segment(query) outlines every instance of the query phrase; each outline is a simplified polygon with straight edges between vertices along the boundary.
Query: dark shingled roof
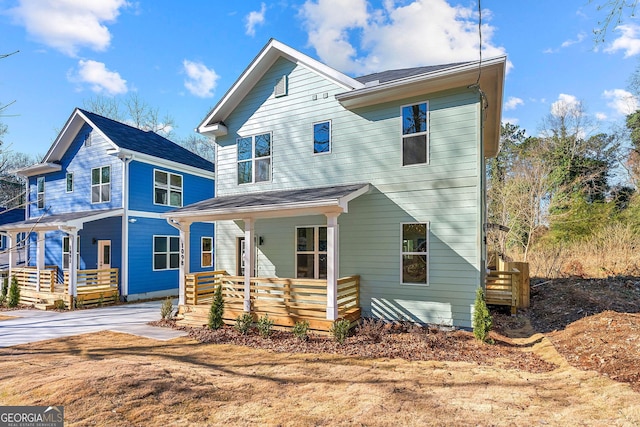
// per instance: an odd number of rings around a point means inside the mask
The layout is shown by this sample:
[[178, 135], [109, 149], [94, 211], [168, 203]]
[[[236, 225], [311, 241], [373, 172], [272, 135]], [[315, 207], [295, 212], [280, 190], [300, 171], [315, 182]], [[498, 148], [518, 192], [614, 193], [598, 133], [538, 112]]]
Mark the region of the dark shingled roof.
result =
[[207, 160], [169, 140], [151, 131], [145, 131], [85, 110], [79, 109], [90, 120], [115, 144], [124, 149], [180, 163], [208, 171], [214, 172], [214, 164]]
[[121, 209], [105, 209], [101, 210], [96, 210], [73, 212], [40, 216], [24, 220], [24, 215], [21, 221], [18, 221], [5, 224], [1, 229], [11, 229], [29, 226], [33, 226], [34, 228], [53, 225], [55, 226], [64, 224], [70, 221], [112, 213], [116, 214], [120, 213]]
[[341, 198], [361, 189], [368, 184], [358, 184], [289, 190], [269, 191], [265, 192], [216, 197], [189, 205], [185, 207], [174, 210], [169, 213], [191, 212], [215, 210], [251, 208], [292, 204], [337, 199]]
[[457, 66], [468, 63], [469, 62], [459, 62], [457, 63], [453, 63], [440, 65], [426, 66], [384, 71], [354, 78], [358, 81], [364, 84], [375, 81], [379, 81], [380, 84], [385, 83], [406, 78], [429, 73]]

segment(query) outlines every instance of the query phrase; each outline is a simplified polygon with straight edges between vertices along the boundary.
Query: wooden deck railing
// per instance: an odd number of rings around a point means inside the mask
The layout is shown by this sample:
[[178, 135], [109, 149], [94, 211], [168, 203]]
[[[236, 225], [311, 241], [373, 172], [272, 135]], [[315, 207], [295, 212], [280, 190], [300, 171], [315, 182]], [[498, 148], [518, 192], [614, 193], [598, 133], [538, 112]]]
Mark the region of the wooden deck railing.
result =
[[17, 278], [18, 286], [26, 290], [31, 290], [35, 291], [39, 281], [40, 291], [43, 292], [54, 292], [57, 281], [57, 267], [43, 270], [40, 270], [38, 281], [38, 272], [36, 268], [30, 267], [23, 267], [25, 268], [13, 269], [12, 268], [11, 275]]
[[[88, 270], [79, 270], [77, 273], [77, 279], [76, 283], [77, 291], [76, 303], [83, 306], [94, 305], [100, 305], [117, 302], [119, 294], [118, 286], [119, 268], [110, 268], [112, 269]], [[64, 277], [64, 285], [65, 293], [69, 294], [69, 273], [65, 270]]]
[[494, 305], [506, 305], [511, 307], [511, 311], [514, 315], [518, 308], [524, 308], [529, 307], [529, 271], [527, 263], [517, 262], [502, 262], [497, 266], [497, 270], [491, 270], [486, 277], [486, 288], [485, 299], [487, 304]]
[[[251, 312], [268, 314], [272, 317], [293, 316], [295, 317], [325, 319], [327, 304], [327, 281], [322, 279], [263, 278], [259, 277], [252, 277], [250, 287]], [[217, 286], [221, 284], [223, 297], [225, 301], [225, 309], [232, 313], [242, 312], [244, 308], [244, 276], [230, 276], [224, 271], [186, 274], [186, 297], [185, 301], [187, 305], [210, 304]], [[348, 312], [359, 308], [359, 276], [350, 276], [338, 280], [338, 308], [340, 318]]]

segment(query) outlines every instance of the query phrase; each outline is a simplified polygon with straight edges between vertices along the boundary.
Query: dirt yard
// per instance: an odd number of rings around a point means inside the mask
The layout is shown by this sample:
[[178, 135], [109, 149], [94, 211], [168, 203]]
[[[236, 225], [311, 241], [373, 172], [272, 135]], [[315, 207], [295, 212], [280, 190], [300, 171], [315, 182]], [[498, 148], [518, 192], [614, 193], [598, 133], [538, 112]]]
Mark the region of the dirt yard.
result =
[[640, 425], [640, 278], [600, 280], [571, 279], [532, 283], [532, 307], [514, 318], [495, 310], [494, 345], [480, 344], [467, 332], [396, 326], [386, 329], [380, 337], [356, 333], [342, 346], [317, 336], [305, 343], [280, 332], [266, 340], [255, 334], [242, 338], [230, 329], [214, 333], [194, 329], [190, 337], [161, 342], [108, 332], [0, 349], [0, 405], [65, 405], [66, 425], [148, 426], [153, 425], [412, 425]]

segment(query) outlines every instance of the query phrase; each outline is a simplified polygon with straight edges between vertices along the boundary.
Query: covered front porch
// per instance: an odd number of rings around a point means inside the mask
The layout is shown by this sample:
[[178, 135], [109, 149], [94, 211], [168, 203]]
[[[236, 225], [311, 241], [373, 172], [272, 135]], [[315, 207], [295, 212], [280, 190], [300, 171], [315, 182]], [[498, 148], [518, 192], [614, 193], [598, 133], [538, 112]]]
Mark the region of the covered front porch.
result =
[[[184, 317], [184, 322], [196, 327], [206, 324], [209, 307], [216, 287], [221, 285], [225, 302], [225, 320], [231, 323], [242, 313], [251, 313], [256, 320], [267, 313], [277, 326], [290, 327], [299, 321], [307, 321], [313, 330], [328, 331], [335, 321], [342, 318], [356, 321], [361, 317], [360, 298], [360, 280], [359, 275], [339, 276], [339, 235], [338, 216], [348, 212], [349, 201], [370, 191], [369, 184], [350, 185], [294, 190], [274, 191], [244, 195], [219, 197], [179, 209], [166, 214], [167, 221], [180, 231], [180, 272], [179, 311]], [[322, 241], [322, 267], [311, 269], [296, 269], [294, 277], [275, 277], [256, 274], [256, 246], [261, 244], [261, 237], [256, 235], [256, 223], [265, 220], [310, 216], [325, 217], [326, 237]], [[189, 244], [189, 230], [192, 223], [220, 221], [242, 221], [243, 226], [241, 263], [236, 267], [235, 274], [228, 274], [226, 270], [204, 273], [192, 273], [186, 270], [190, 261]], [[236, 251], [231, 245], [220, 245], [216, 237], [216, 266], [221, 251]], [[285, 249], [293, 257], [297, 256], [295, 249]], [[291, 269], [282, 268], [286, 275]], [[279, 269], [274, 265], [273, 272]]]
[[[62, 308], [72, 309], [78, 307], [116, 303], [119, 299], [119, 285], [120, 269], [111, 267], [111, 247], [110, 240], [95, 240], [98, 256], [97, 268], [89, 269], [80, 269], [79, 233], [87, 222], [122, 216], [122, 209], [117, 210], [98, 211], [52, 215], [3, 225], [1, 231], [8, 239], [8, 266], [0, 272], [0, 277], [10, 282], [15, 278], [20, 289], [20, 303], [31, 305], [41, 309]], [[57, 242], [47, 242], [49, 232], [59, 232], [63, 237]], [[26, 247], [24, 263], [19, 264], [17, 253], [19, 247]], [[54, 263], [59, 259], [60, 264], [45, 264], [51, 260], [53, 252]]]

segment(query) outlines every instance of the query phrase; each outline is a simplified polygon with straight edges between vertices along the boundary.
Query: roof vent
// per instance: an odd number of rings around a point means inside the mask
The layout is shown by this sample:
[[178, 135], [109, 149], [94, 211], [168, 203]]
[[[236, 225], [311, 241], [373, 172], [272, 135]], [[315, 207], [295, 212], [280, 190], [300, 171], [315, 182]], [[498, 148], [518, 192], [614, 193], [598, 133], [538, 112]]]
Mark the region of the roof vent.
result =
[[287, 96], [288, 82], [287, 75], [283, 75], [280, 79], [277, 80], [274, 89], [274, 96], [277, 97]]

